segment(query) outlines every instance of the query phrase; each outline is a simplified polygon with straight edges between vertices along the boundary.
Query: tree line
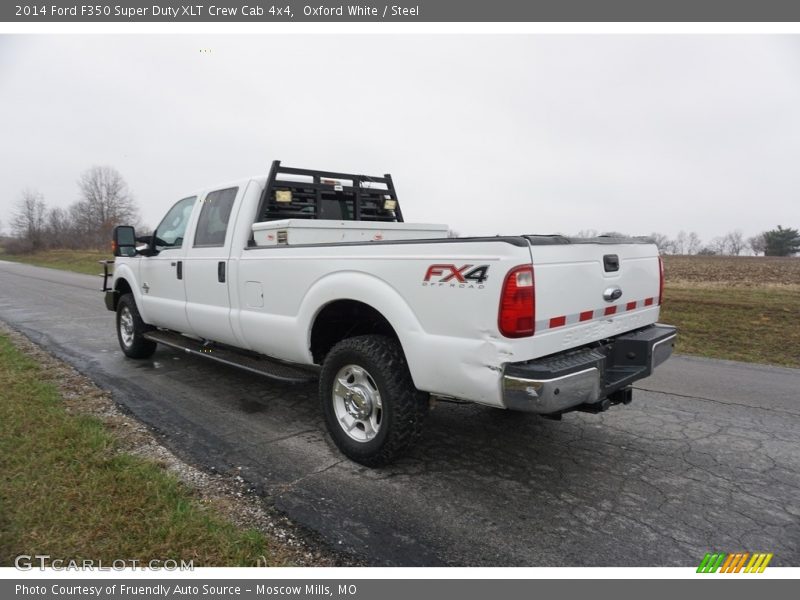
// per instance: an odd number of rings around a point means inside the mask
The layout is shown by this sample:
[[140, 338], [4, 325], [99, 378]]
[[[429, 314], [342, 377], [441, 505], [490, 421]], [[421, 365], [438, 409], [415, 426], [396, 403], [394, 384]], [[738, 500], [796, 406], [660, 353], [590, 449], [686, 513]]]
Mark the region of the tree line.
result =
[[[24, 190], [16, 205], [10, 225], [14, 237], [5, 243], [6, 250], [12, 253], [22, 253], [54, 248], [74, 249], [107, 248], [115, 226], [121, 224], [139, 225], [139, 211], [133, 196], [121, 174], [112, 166], [95, 166], [83, 172], [78, 180], [79, 198], [66, 209], [58, 207], [48, 207], [42, 194], [32, 189]], [[800, 232], [794, 228], [785, 228], [779, 226], [746, 239], [739, 229], [705, 243], [696, 232], [680, 231], [674, 239], [655, 231], [650, 236], [663, 254], [687, 255], [719, 255], [736, 256], [744, 254], [775, 256], [790, 256], [800, 252]], [[597, 230], [582, 230], [575, 236], [585, 238], [598, 236]], [[627, 237], [620, 232], [606, 232], [601, 235], [616, 237]], [[458, 233], [451, 230], [448, 237], [459, 237]]]
[[6, 250], [12, 253], [23, 253], [55, 248], [70, 249], [108, 248], [114, 226], [121, 224], [138, 224], [139, 216], [138, 208], [125, 180], [117, 170], [108, 166], [95, 166], [82, 173], [77, 182], [79, 198], [67, 208], [48, 207], [42, 194], [34, 189], [27, 189], [23, 191], [15, 207], [10, 225], [13, 238], [5, 243]]
[[[661, 233], [655, 232], [649, 236], [658, 247], [662, 254], [677, 255], [712, 255], [735, 256], [744, 255], [791, 256], [800, 252], [800, 231], [794, 228], [785, 228], [779, 225], [774, 229], [762, 232], [746, 239], [740, 230], [732, 231], [722, 236], [716, 237], [706, 244], [696, 232], [680, 231], [674, 239]], [[575, 237], [595, 237], [599, 232], [592, 230], [584, 230], [577, 233]], [[619, 232], [608, 232], [601, 235], [616, 237], [627, 237]]]

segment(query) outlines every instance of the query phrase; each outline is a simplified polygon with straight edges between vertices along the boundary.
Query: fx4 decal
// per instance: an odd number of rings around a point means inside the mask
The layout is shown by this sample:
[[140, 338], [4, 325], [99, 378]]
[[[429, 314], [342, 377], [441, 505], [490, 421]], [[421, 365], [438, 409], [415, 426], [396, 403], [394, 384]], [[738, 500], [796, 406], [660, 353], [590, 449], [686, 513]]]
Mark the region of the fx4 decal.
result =
[[481, 289], [485, 286], [483, 284], [488, 278], [489, 265], [483, 265], [475, 266], [471, 264], [467, 264], [460, 267], [454, 264], [434, 264], [429, 266], [422, 283], [423, 286], [433, 286], [437, 287], [444, 286], [466, 288], [468, 287]]

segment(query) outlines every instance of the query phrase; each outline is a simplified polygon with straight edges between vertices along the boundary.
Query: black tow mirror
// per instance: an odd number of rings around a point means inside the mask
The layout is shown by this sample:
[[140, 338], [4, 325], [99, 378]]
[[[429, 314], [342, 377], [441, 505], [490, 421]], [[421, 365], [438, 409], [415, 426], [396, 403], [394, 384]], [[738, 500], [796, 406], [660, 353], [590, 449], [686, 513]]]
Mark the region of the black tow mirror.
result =
[[131, 257], [136, 255], [136, 237], [134, 227], [121, 225], [114, 227], [113, 234], [112, 248], [114, 256]]

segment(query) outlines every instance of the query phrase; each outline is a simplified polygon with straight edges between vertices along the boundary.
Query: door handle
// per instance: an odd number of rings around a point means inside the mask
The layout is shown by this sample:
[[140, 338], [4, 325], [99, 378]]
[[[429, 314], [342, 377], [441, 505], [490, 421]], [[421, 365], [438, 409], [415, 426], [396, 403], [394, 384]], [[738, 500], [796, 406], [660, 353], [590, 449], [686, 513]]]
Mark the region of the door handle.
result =
[[[182, 280], [183, 276], [182, 267], [182, 261], [177, 261], [177, 267], [176, 272], [177, 279]], [[175, 264], [176, 264], [176, 263], [172, 263]]]
[[225, 265], [225, 261], [221, 261], [219, 262], [218, 263], [218, 282], [223, 283], [226, 281]]

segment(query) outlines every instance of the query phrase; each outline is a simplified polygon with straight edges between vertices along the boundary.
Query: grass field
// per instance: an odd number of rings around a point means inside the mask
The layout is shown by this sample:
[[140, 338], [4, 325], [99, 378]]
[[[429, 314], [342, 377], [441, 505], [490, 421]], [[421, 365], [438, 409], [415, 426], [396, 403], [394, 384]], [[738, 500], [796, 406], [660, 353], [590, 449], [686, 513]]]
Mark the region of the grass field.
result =
[[800, 368], [800, 258], [756, 257], [735, 257], [665, 256], [665, 299], [662, 309], [661, 321], [679, 326], [678, 352], [709, 357], [779, 365]]
[[113, 258], [110, 251], [84, 250], [49, 250], [28, 254], [8, 254], [0, 249], [0, 260], [6, 260], [59, 269], [94, 275], [102, 274], [103, 268], [97, 261]]
[[3, 391], [0, 406], [0, 566], [12, 566], [15, 555], [47, 554], [54, 558], [102, 560], [106, 565], [115, 560], [194, 560], [194, 566], [251, 566], [265, 556], [267, 566], [287, 565], [280, 546], [271, 545], [259, 531], [239, 529], [200, 502], [188, 488], [153, 462], [123, 452], [98, 419], [80, 414], [67, 414], [65, 403], [48, 374], [39, 365], [16, 349], [5, 335], [0, 335], [0, 387]]

